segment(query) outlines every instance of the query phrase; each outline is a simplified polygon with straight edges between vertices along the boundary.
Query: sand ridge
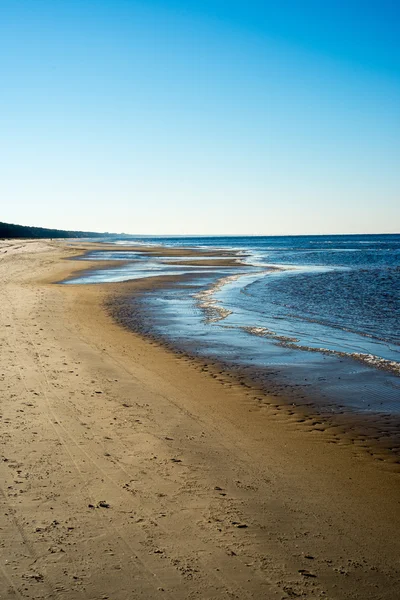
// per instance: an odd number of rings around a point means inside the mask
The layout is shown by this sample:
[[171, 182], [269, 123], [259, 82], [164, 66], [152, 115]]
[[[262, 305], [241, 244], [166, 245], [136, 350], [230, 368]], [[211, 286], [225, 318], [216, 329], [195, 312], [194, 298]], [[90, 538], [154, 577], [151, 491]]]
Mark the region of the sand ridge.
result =
[[78, 250], [62, 242], [22, 242], [18, 249], [0, 255], [1, 338], [0, 407], [1, 542], [0, 598], [125, 599], [162, 597], [167, 598], [361, 598], [394, 600], [400, 595], [398, 558], [400, 554], [398, 476], [346, 446], [327, 445], [322, 433], [301, 430], [292, 416], [275, 414], [255, 401], [253, 393], [222, 378], [116, 325], [102, 306], [120, 285], [68, 286], [51, 284], [74, 270], [87, 268], [87, 262], [61, 260], [75, 255]]

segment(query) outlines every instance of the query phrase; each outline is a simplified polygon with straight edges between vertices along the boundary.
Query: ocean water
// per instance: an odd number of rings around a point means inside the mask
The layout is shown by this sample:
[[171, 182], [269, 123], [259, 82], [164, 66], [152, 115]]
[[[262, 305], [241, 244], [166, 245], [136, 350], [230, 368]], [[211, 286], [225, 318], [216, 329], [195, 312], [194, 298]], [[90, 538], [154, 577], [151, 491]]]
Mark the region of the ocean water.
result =
[[[289, 384], [301, 380], [306, 388], [316, 388], [331, 401], [341, 401], [361, 409], [400, 412], [400, 235], [351, 235], [343, 236], [223, 237], [187, 237], [115, 238], [111, 241], [118, 246], [118, 254], [91, 253], [90, 258], [116, 258], [115, 269], [94, 270], [71, 283], [91, 283], [168, 275], [174, 276], [160, 289], [150, 290], [134, 302], [135, 310], [145, 317], [147, 330], [183, 350], [204, 356], [221, 357], [226, 361], [249, 366], [254, 370], [280, 372]], [[218, 250], [233, 249], [245, 265], [238, 268], [185, 265], [184, 259], [159, 259], [123, 250], [125, 246], [133, 243]], [[118, 268], [117, 261], [126, 260], [132, 261]]]

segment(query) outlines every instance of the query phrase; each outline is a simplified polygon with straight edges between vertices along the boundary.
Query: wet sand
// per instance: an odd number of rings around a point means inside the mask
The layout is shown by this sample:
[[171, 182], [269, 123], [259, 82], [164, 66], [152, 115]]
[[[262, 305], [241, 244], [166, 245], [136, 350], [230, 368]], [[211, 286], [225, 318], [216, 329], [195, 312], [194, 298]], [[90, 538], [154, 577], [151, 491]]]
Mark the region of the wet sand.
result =
[[[181, 354], [199, 369], [210, 374], [224, 384], [242, 388], [253, 400], [263, 412], [269, 411], [269, 416], [285, 415], [295, 419], [304, 431], [320, 431], [327, 443], [340, 445], [353, 444], [358, 452], [366, 453], [371, 458], [384, 463], [384, 467], [400, 475], [400, 417], [397, 412], [393, 414], [355, 409], [326, 397], [314, 387], [311, 391], [304, 383], [296, 383], [291, 373], [289, 380], [290, 364], [280, 368], [275, 366], [263, 367], [235, 363], [221, 356], [217, 357], [199, 355], [197, 339], [185, 344], [184, 350], [174, 341], [170, 342], [165, 336], [154, 333], [153, 321], [158, 317], [152, 307], [145, 309], [146, 294], [158, 288], [162, 291], [176, 283], [174, 277], [148, 278], [133, 286], [126, 283], [124, 288], [107, 300], [105, 304], [107, 310], [114, 320], [131, 332], [138, 334], [175, 354]], [[338, 364], [325, 365], [323, 370], [315, 366], [308, 371], [309, 378], [329, 380], [338, 376]], [[218, 311], [214, 312], [211, 307], [206, 307], [204, 312], [213, 322], [221, 317]], [[352, 387], [348, 389], [354, 403], [355, 386], [352, 381]], [[361, 388], [358, 392], [360, 406], [365, 393]], [[163, 328], [170, 326], [167, 320]], [[192, 279], [189, 274], [186, 284]], [[346, 382], [341, 386], [346, 390]]]
[[399, 571], [400, 533], [399, 474], [385, 462], [376, 460], [344, 436], [340, 443], [330, 444], [330, 432], [310, 423], [306, 427], [296, 410], [288, 410], [274, 397], [260, 403], [254, 390], [210, 366], [176, 354], [117, 325], [105, 308], [124, 293], [149, 284], [139, 281], [120, 284], [68, 286], [52, 284], [89, 265], [85, 261], [61, 259], [77, 254], [79, 246], [41, 242], [0, 243], [1, 347], [0, 389], [1, 553], [0, 598], [130, 599], [139, 598], [308, 598], [397, 600], [400, 595]]

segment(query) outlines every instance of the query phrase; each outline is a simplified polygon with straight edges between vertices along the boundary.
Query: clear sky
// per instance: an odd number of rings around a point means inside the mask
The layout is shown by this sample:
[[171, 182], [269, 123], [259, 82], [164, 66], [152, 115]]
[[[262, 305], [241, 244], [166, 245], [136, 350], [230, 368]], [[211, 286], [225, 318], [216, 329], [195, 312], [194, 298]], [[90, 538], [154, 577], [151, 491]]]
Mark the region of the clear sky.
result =
[[400, 5], [398, 0], [163, 0], [0, 0], [0, 221], [49, 227], [152, 234], [267, 234], [400, 232]]

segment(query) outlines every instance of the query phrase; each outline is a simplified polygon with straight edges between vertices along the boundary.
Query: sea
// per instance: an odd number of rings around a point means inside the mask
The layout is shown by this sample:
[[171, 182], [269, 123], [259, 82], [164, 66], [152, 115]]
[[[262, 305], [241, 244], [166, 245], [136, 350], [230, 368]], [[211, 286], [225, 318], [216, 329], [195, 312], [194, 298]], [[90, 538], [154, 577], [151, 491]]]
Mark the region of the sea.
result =
[[[333, 410], [348, 409], [358, 411], [400, 414], [400, 235], [381, 235], [165, 237], [115, 236], [101, 240], [116, 245], [115, 252], [92, 251], [85, 257], [93, 261], [95, 266], [67, 284], [116, 282], [133, 279], [161, 277], [162, 285], [150, 286], [130, 299], [131, 316], [128, 325], [184, 353], [240, 370], [269, 391], [286, 394], [296, 402], [319, 402]], [[190, 265], [184, 256], [163, 258], [130, 251], [129, 245], [160, 246], [170, 248], [212, 250], [216, 255]], [[213, 266], [212, 261], [227, 252], [232, 251], [240, 262], [239, 266]], [[98, 269], [95, 264], [98, 259], [115, 261], [115, 266]]]

